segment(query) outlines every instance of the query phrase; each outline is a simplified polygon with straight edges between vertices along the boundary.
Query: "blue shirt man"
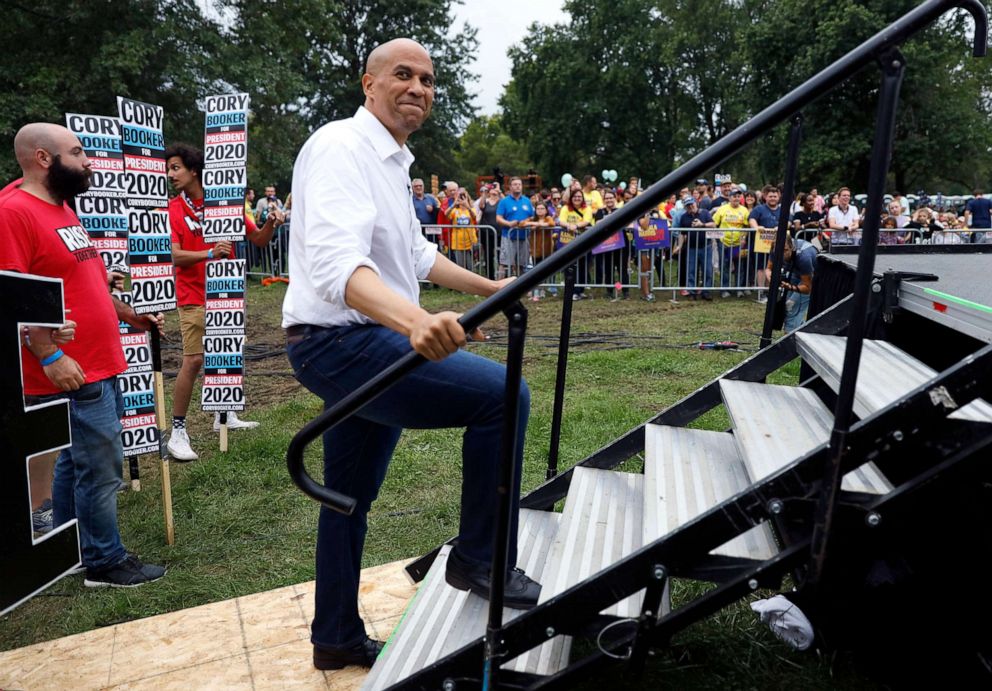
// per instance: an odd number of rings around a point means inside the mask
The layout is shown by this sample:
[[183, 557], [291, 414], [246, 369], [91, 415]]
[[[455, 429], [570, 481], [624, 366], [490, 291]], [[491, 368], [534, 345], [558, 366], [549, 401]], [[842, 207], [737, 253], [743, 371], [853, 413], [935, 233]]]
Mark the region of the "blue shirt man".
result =
[[[817, 251], [812, 244], [803, 240], [787, 238], [783, 253], [782, 287], [785, 291], [786, 300], [785, 309], [784, 329], [786, 333], [796, 330], [805, 321], [809, 303]], [[771, 261], [769, 260], [766, 276], [770, 278], [771, 268]]]
[[513, 240], [527, 240], [527, 228], [522, 226], [525, 222], [531, 220], [535, 214], [534, 209], [528, 198], [522, 196], [522, 182], [520, 178], [516, 177], [510, 179], [510, 195], [502, 199], [497, 206], [497, 220], [501, 227], [501, 236]]
[[975, 198], [968, 201], [966, 207], [968, 227], [974, 229], [979, 229], [992, 228], [992, 200], [983, 197], [981, 192], [977, 190], [974, 192]]
[[749, 216], [749, 221], [756, 221], [757, 227], [769, 229], [774, 229], [778, 227], [781, 209], [781, 206], [777, 206], [773, 209], [766, 204], [760, 204], [753, 209]]
[[706, 300], [713, 299], [707, 292], [695, 292], [698, 270], [702, 268], [702, 287], [709, 288], [713, 286], [712, 244], [706, 236], [706, 229], [716, 227], [709, 210], [699, 208], [697, 201], [691, 196], [687, 196], [682, 199], [683, 211], [678, 224], [684, 229], [685, 239], [683, 245], [686, 256], [686, 285], [690, 290], [690, 299], [700, 298]]
[[783, 259], [783, 278], [790, 284], [801, 285], [803, 276], [813, 276], [817, 254], [815, 246], [808, 242], [797, 238], [792, 241], [793, 245], [785, 254], [792, 255]]
[[424, 184], [423, 180], [418, 178], [411, 181], [412, 195], [412, 199], [416, 216], [421, 226], [437, 224], [437, 215], [439, 207], [439, 201], [432, 195], [424, 193]]

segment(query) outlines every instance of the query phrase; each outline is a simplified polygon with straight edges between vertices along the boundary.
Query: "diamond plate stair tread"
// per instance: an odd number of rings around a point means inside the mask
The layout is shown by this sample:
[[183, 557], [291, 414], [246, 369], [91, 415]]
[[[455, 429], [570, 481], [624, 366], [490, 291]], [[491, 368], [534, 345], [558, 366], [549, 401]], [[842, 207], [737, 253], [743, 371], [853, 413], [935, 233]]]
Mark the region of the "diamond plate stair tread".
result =
[[[451, 545], [445, 545], [437, 556], [384, 651], [377, 660], [362, 687], [363, 691], [385, 689], [413, 673], [484, 635], [488, 616], [488, 602], [479, 596], [452, 588], [445, 582], [444, 574]], [[547, 555], [562, 515], [557, 513], [521, 509], [518, 531], [518, 566], [540, 583]], [[556, 671], [568, 662], [559, 642], [546, 656], [544, 674]], [[505, 667], [519, 671], [538, 671], [511, 660]], [[504, 608], [503, 621], [507, 622], [519, 615], [522, 611]]]
[[[860, 418], [864, 418], [884, 408], [935, 377], [937, 372], [924, 363], [886, 341], [866, 339], [863, 345], [854, 405], [854, 411]], [[834, 391], [838, 391], [846, 345], [846, 337], [799, 333], [797, 337], [797, 346], [802, 357]], [[950, 414], [948, 418], [986, 422], [992, 422], [992, 405], [982, 399], [977, 399]]]
[[[645, 499], [642, 540], [647, 544], [672, 531], [725, 500], [746, 489], [750, 483], [733, 436], [728, 433], [649, 424], [646, 428], [645, 463]], [[712, 551], [716, 555], [763, 560], [771, 558], [779, 551], [770, 525], [764, 522]]]
[[[806, 388], [763, 384], [759, 383], [722, 379], [720, 383], [722, 396], [732, 422], [735, 438], [747, 471], [753, 481], [758, 481], [776, 472], [819, 446], [828, 442], [833, 420], [832, 414], [813, 391]], [[842, 480], [842, 488], [847, 491], [883, 494], [891, 491], [892, 486], [873, 463], [868, 463], [846, 474]]]

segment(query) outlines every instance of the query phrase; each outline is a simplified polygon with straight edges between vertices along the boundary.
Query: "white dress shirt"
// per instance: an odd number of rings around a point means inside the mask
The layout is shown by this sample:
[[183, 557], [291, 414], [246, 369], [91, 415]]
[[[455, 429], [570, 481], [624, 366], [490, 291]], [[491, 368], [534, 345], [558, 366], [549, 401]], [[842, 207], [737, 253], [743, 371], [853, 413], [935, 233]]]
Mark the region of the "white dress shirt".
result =
[[[827, 219], [842, 227], [852, 227], [859, 219], [859, 214], [857, 209], [853, 205], [849, 205], [846, 212], [841, 210], [839, 206], [834, 206], [829, 209]], [[861, 234], [861, 229], [847, 231], [835, 230], [831, 230], [831, 244], [843, 245], [860, 244]]]
[[424, 238], [412, 204], [409, 168], [415, 158], [405, 145], [401, 147], [379, 120], [362, 106], [352, 118], [328, 123], [312, 134], [299, 153], [294, 166], [292, 188], [293, 210], [289, 249], [290, 282], [283, 305], [283, 328], [304, 323], [323, 327], [375, 321], [345, 304], [346, 285], [356, 269], [365, 265], [375, 271], [390, 289], [419, 305], [419, 280], [427, 277], [435, 262], [437, 247]]

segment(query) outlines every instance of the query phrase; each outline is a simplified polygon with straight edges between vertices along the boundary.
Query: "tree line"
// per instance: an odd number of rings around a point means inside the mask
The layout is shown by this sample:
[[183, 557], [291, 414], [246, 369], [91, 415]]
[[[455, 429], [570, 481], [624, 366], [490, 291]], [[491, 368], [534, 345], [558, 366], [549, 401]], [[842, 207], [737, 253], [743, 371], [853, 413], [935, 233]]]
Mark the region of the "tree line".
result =
[[[502, 98], [503, 124], [510, 136], [522, 140], [538, 169], [550, 174], [593, 172], [606, 168], [655, 181], [917, 5], [915, 0], [612, 0], [608, 2], [566, 1], [561, 22], [551, 26], [533, 25], [521, 43], [512, 48], [513, 78]], [[907, 193], [922, 188], [951, 194], [987, 185], [992, 168], [992, 99], [989, 89], [992, 60], [971, 58], [971, 16], [958, 10], [903, 45], [908, 67], [902, 89], [890, 186]], [[833, 190], [841, 185], [866, 189], [879, 80], [878, 69], [867, 69], [838, 89], [825, 94], [806, 108], [799, 184]], [[727, 163], [725, 169], [754, 184], [777, 181], [783, 176], [787, 133], [785, 125]]]
[[21, 125], [33, 121], [64, 122], [64, 112], [115, 114], [118, 94], [162, 106], [165, 111], [164, 133], [167, 141], [203, 142], [203, 117], [196, 102], [209, 94], [242, 91], [251, 94], [249, 179], [253, 185], [275, 184], [288, 191], [295, 154], [312, 131], [329, 120], [351, 116], [364, 100], [359, 80], [368, 55], [377, 44], [398, 36], [410, 36], [427, 47], [434, 60], [438, 83], [433, 115], [411, 145], [417, 158], [415, 173], [454, 172], [458, 133], [464, 131], [474, 114], [468, 90], [475, 30], [464, 25], [454, 36], [449, 31], [454, 21], [451, 0], [419, 0], [411, 4], [381, 0], [283, 0], [215, 0], [206, 12], [196, 0], [20, 0], [5, 2], [6, 36], [0, 72], [0, 173], [6, 181], [20, 174], [12, 153], [13, 136]]
[[[566, 0], [559, 22], [533, 25], [510, 49], [512, 77], [501, 98], [499, 114], [478, 116], [471, 102], [476, 30], [455, 24], [452, 0], [423, 0], [403, 4], [378, 0], [215, 0], [205, 12], [197, 0], [19, 0], [5, 3], [8, 33], [0, 71], [0, 172], [6, 181], [18, 175], [11, 144], [18, 126], [33, 120], [61, 121], [65, 112], [114, 114], [117, 94], [164, 106], [166, 140], [201, 141], [203, 121], [196, 101], [212, 93], [243, 91], [251, 94], [249, 178], [257, 186], [272, 182], [287, 190], [294, 156], [308, 135], [326, 121], [351, 115], [363, 100], [359, 78], [369, 51], [380, 42], [403, 34], [422, 42], [433, 56], [438, 82], [434, 114], [410, 143], [416, 157], [412, 175], [469, 181], [498, 167], [511, 174], [534, 168], [547, 179], [608, 169], [652, 181], [674, 168], [917, 4], [910, 0]], [[992, 175], [992, 60], [970, 58], [971, 18], [959, 11], [905, 44], [908, 67], [901, 98], [891, 186], [906, 192], [921, 188], [948, 193], [970, 191]], [[828, 189], [844, 184], [861, 189], [866, 185], [879, 73], [870, 69], [805, 108], [805, 135], [800, 164], [800, 184]], [[724, 169], [753, 184], [781, 179], [787, 135], [783, 126], [726, 164]]]

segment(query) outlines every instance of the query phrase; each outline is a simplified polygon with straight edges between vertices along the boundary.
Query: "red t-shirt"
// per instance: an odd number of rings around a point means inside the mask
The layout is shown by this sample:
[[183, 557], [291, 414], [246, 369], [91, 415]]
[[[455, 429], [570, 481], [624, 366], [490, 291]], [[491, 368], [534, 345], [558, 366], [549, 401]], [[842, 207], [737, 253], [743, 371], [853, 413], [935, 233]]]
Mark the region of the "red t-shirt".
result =
[[[169, 201], [168, 209], [170, 221], [172, 242], [174, 246], [186, 251], [202, 251], [210, 249], [212, 245], [204, 241], [200, 219], [204, 207], [202, 199], [189, 199], [193, 207], [181, 193]], [[175, 277], [178, 305], [205, 305], [205, 260], [188, 267], [176, 267]], [[254, 220], [245, 213], [246, 236], [250, 235], [258, 230]]]
[[[0, 269], [63, 279], [64, 298], [69, 318], [77, 322], [75, 339], [61, 347], [63, 351], [77, 361], [84, 371], [86, 384], [99, 381], [126, 371], [126, 364], [119, 338], [119, 322], [108, 289], [106, 268], [77, 217], [66, 205], [56, 206], [23, 191], [6, 189], [0, 195]], [[24, 391], [30, 395], [44, 395], [61, 391], [46, 377], [36, 357], [23, 347], [22, 352]]]

